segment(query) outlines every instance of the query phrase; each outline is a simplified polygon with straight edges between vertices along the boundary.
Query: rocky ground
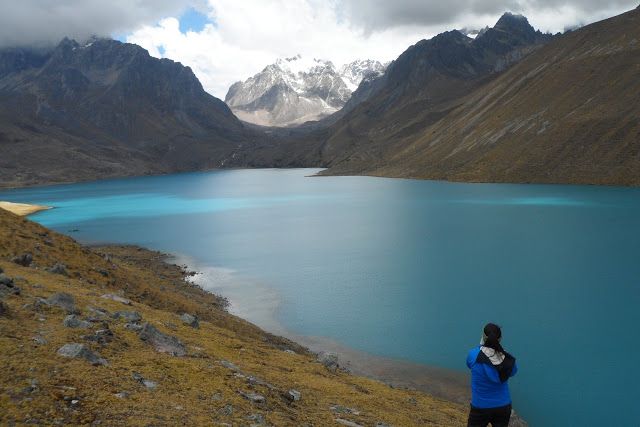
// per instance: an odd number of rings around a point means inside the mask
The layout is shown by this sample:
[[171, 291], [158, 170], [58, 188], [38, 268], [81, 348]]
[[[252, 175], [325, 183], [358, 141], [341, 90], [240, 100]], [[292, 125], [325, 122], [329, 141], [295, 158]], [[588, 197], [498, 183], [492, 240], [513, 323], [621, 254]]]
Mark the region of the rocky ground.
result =
[[83, 247], [74, 240], [0, 209], [0, 418], [1, 425], [45, 424], [66, 425], [179, 425], [370, 426], [465, 425], [466, 407], [417, 392], [399, 389], [345, 372], [333, 354], [314, 354], [290, 341], [267, 333], [225, 311], [226, 301], [187, 282], [189, 274], [183, 267], [167, 264], [163, 254], [135, 247], [120, 246], [92, 248]]

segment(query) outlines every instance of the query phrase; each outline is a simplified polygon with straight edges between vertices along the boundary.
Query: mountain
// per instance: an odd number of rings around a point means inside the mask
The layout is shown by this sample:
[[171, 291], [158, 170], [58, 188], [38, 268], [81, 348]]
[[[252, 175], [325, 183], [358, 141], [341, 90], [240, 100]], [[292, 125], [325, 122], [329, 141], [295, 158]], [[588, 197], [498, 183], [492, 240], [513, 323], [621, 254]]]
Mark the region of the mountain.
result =
[[0, 49], [0, 180], [6, 185], [25, 185], [30, 183], [75, 181], [115, 176], [161, 173], [217, 167], [242, 144], [249, 144], [261, 135], [247, 128], [236, 118], [224, 102], [206, 93], [190, 68], [170, 60], [153, 58], [141, 47], [108, 39], [95, 39], [83, 45], [65, 38], [55, 49], [47, 51], [23, 49]]
[[[317, 140], [330, 174], [361, 174], [466, 181], [564, 183], [640, 185], [640, 114], [638, 68], [640, 61], [640, 10], [635, 10], [553, 38], [543, 47], [536, 48], [541, 35], [533, 34], [522, 19], [511, 15], [504, 16], [496, 26], [471, 42], [454, 34], [442, 35], [409, 49], [387, 71], [376, 92]], [[447, 44], [452, 55], [440, 56], [438, 44]], [[406, 96], [411, 87], [420, 92], [418, 96]]]
[[330, 168], [326, 173], [359, 174], [375, 170], [399, 149], [397, 143], [419, 133], [443, 117], [458, 105], [464, 97], [496, 78], [512, 65], [549, 42], [553, 37], [535, 30], [524, 17], [507, 13], [500, 18], [493, 28], [486, 29], [474, 39], [456, 30], [446, 32], [427, 40], [422, 40], [410, 47], [388, 66], [382, 75], [364, 80], [341, 111], [315, 124], [288, 131], [274, 131], [280, 141], [279, 147], [255, 147], [250, 155], [254, 164], [263, 165], [276, 161], [280, 165], [288, 165], [289, 161], [314, 163]]
[[229, 88], [225, 101], [240, 119], [254, 124], [273, 126], [288, 126], [326, 117], [342, 108], [363, 79], [376, 77], [384, 71], [385, 66], [378, 61], [368, 60], [358, 60], [337, 69], [332, 62], [318, 59], [308, 60], [298, 55], [293, 57], [278, 60], [265, 68], [259, 73], [243, 82], [236, 82]]

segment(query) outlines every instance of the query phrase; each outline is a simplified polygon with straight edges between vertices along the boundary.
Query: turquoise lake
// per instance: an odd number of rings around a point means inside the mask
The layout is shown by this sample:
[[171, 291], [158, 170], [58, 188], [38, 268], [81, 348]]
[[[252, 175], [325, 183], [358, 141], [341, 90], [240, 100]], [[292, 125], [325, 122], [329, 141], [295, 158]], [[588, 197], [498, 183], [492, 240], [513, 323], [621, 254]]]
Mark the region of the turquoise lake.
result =
[[54, 206], [53, 210], [37, 213], [32, 219], [85, 243], [110, 242], [136, 244], [189, 257], [198, 265], [227, 269], [241, 282], [255, 284], [258, 295], [266, 289], [276, 301], [276, 320], [296, 334], [326, 337], [358, 350], [465, 372], [466, 352], [478, 342], [482, 325], [490, 320], [503, 326], [504, 346], [517, 357], [521, 372], [510, 381], [514, 406], [532, 426], [640, 426], [640, 330], [640, 189], [612, 187], [545, 185], [470, 184], [360, 177], [307, 177], [319, 171], [310, 169], [269, 170], [235, 170], [124, 179], [0, 192], [0, 199]]

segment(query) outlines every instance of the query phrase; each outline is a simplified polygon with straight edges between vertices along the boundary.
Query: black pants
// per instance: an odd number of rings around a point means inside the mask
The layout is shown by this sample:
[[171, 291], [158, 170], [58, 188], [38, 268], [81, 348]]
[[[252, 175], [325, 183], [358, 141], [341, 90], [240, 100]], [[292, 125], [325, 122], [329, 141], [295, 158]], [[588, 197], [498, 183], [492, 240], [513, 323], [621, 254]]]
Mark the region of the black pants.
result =
[[469, 414], [467, 427], [487, 427], [490, 422], [493, 427], [507, 427], [511, 416], [512, 405], [510, 404], [505, 406], [493, 408], [476, 408], [472, 406]]

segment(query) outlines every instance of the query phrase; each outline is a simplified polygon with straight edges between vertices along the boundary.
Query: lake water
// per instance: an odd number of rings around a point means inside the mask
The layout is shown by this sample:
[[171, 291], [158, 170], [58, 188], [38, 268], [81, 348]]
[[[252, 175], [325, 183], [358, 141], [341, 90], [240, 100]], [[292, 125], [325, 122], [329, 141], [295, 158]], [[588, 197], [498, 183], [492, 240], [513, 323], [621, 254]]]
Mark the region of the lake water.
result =
[[[465, 372], [465, 353], [478, 342], [482, 325], [489, 320], [503, 325], [504, 346], [518, 358], [520, 372], [511, 382], [514, 406], [533, 426], [640, 426], [640, 368], [638, 364], [640, 349], [640, 189], [575, 186], [467, 184], [360, 177], [307, 177], [318, 170], [241, 170], [126, 179], [0, 192], [0, 199], [50, 205], [56, 209], [36, 214], [31, 218], [86, 243], [103, 242], [133, 243], [186, 256], [218, 278], [238, 312], [273, 329], [279, 325], [296, 334], [325, 337], [359, 350]], [[268, 324], [268, 314], [274, 314], [274, 324]]]

